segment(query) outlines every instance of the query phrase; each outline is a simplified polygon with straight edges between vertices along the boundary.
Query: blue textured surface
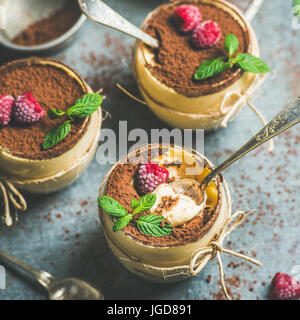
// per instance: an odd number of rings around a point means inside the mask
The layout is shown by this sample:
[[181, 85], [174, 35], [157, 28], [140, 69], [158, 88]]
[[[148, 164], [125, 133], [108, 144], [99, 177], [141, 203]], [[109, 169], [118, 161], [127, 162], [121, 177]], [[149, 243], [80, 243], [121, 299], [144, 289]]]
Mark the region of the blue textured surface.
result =
[[[217, 261], [211, 261], [198, 276], [188, 281], [172, 285], [162, 285], [152, 284], [137, 278], [122, 267], [107, 247], [98, 217], [96, 200], [99, 186], [110, 165], [100, 166], [95, 160], [85, 174], [74, 184], [60, 193], [30, 198], [28, 212], [20, 216], [19, 226], [11, 231], [1, 227], [1, 248], [35, 267], [46, 270], [58, 278], [73, 276], [89, 281], [95, 286], [102, 289], [107, 299], [219, 299], [223, 297], [219, 284]], [[270, 278], [278, 271], [291, 273], [293, 267], [300, 264], [300, 211], [299, 186], [300, 174], [299, 158], [300, 127], [294, 127], [286, 133], [275, 139], [275, 151], [273, 155], [268, 154], [265, 146], [258, 149], [226, 171], [224, 175], [231, 186], [234, 200], [234, 209], [247, 207], [257, 210], [241, 227], [233, 232], [226, 246], [256, 257], [265, 265], [261, 268], [253, 267], [237, 259], [223, 255], [227, 283], [235, 298], [248, 299], [266, 299]], [[137, 94], [137, 88], [129, 67], [133, 40], [116, 32], [87, 21], [78, 38], [66, 51], [54, 56], [73, 67], [96, 89], [104, 86], [107, 97], [103, 107], [111, 112], [113, 119], [105, 122], [104, 127], [118, 129], [118, 120], [128, 120], [128, 129], [139, 127], [148, 129], [166, 127], [147, 108], [129, 99], [113, 85], [117, 82]], [[287, 103], [299, 94], [300, 64], [300, 30], [291, 29], [292, 1], [273, 0], [266, 1], [253, 23], [261, 48], [261, 55], [270, 65], [274, 71], [259, 90], [253, 101], [268, 121]], [[250, 109], [244, 108], [227, 129], [222, 129], [205, 135], [205, 154], [215, 163], [219, 163], [251, 137], [262, 126]], [[111, 0], [110, 5], [139, 26], [148, 12], [162, 2], [157, 0]], [[0, 299], [44, 299], [45, 295], [12, 274], [8, 273], [6, 290], [0, 290]], [[235, 2], [244, 10], [249, 1], [236, 1]]]

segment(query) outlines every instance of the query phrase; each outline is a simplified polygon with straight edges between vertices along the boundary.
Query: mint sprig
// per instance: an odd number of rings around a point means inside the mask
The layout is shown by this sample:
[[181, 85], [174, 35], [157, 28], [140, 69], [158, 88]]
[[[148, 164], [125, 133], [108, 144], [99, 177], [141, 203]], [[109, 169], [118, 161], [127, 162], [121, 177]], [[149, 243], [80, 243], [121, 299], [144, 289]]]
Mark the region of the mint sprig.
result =
[[[141, 213], [148, 210], [152, 208], [155, 203], [156, 199], [156, 195], [152, 194], [148, 194], [138, 199], [132, 199], [130, 203], [133, 212], [129, 214], [122, 205], [112, 198], [107, 196], [102, 196], [98, 198], [98, 203], [101, 208], [107, 213], [113, 216], [118, 218], [115, 222], [113, 226], [113, 231], [115, 232], [123, 229], [132, 221], [135, 214]], [[172, 226], [168, 223], [166, 219], [160, 216], [153, 215], [149, 215], [141, 216], [135, 221], [139, 230], [144, 233], [155, 237], [159, 237], [171, 234], [172, 232]]]
[[138, 200], [137, 199], [137, 203], [135, 203], [135, 208], [134, 206], [133, 214], [137, 214], [148, 210], [152, 208], [156, 200], [156, 196], [153, 194], [146, 194]]
[[109, 214], [115, 217], [123, 217], [127, 215], [128, 213], [124, 207], [118, 202], [112, 198], [107, 196], [103, 196], [98, 198], [98, 203], [101, 208]]
[[194, 76], [195, 81], [196, 80], [200, 80], [209, 78], [224, 71], [229, 67], [228, 63], [225, 62], [223, 57], [217, 57], [219, 58], [211, 59], [207, 60], [201, 64]]
[[[151, 215], [147, 215], [139, 217], [136, 221], [137, 225], [137, 226], [140, 231], [148, 235], [151, 235], [155, 237], [160, 237], [170, 235], [172, 232], [172, 227], [169, 223], [168, 224], [166, 219], [161, 216]], [[164, 223], [164, 225], [162, 228], [162, 223]]]
[[84, 118], [94, 113], [102, 103], [102, 96], [98, 94], [86, 94], [80, 99], [76, 100], [75, 105], [67, 110], [67, 112], [66, 112], [68, 116], [75, 116], [79, 118]]
[[131, 208], [134, 209], [135, 209], [138, 204], [138, 200], [134, 198], [132, 199], [130, 205], [131, 203]]
[[240, 53], [236, 55], [236, 62], [239, 66], [239, 67], [248, 72], [257, 73], [265, 73], [270, 71], [269, 67], [261, 60], [258, 58], [254, 56], [244, 53]]
[[233, 34], [228, 34], [225, 39], [225, 50], [228, 54], [230, 57], [238, 50], [239, 46], [239, 41], [237, 37]]
[[212, 59], [207, 60], [202, 63], [194, 75], [194, 80], [202, 80], [207, 79], [220, 73], [236, 65], [245, 71], [255, 73], [265, 73], [271, 70], [264, 61], [258, 58], [249, 54], [244, 53], [240, 53], [235, 55], [239, 47], [239, 42], [237, 37], [233, 34], [227, 34], [224, 47], [226, 52], [229, 56], [222, 56]]
[[65, 112], [59, 109], [50, 109], [47, 113], [47, 117], [52, 120], [58, 119], [59, 118], [65, 115]]
[[67, 136], [71, 130], [71, 126], [74, 121], [73, 117], [80, 118], [84, 118], [89, 116], [93, 114], [101, 105], [103, 100], [101, 95], [97, 94], [86, 94], [81, 98], [75, 101], [75, 105], [69, 108], [65, 111], [58, 109], [50, 109], [47, 113], [48, 118], [52, 120], [58, 119], [64, 116], [68, 116], [68, 120], [54, 128], [47, 134], [43, 144], [43, 149], [47, 150], [53, 147]]
[[295, 16], [299, 18], [300, 18], [300, 0], [294, 0], [294, 4], [293, 11]]
[[121, 230], [125, 227], [132, 221], [133, 217], [133, 215], [131, 214], [127, 214], [127, 215], [123, 217], [118, 219], [114, 224], [113, 227], [113, 231], [115, 232]]
[[71, 129], [71, 125], [70, 121], [66, 121], [57, 127], [52, 130], [47, 134], [43, 144], [43, 149], [46, 150], [50, 149], [60, 141], [64, 139], [69, 133]]

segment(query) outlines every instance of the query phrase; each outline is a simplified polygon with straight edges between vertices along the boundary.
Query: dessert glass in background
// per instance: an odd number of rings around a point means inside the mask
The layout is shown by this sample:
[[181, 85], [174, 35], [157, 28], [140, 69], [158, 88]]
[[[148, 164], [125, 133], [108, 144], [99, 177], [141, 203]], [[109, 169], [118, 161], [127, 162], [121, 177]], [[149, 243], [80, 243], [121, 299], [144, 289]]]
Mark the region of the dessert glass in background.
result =
[[[207, 197], [205, 209], [183, 225], [175, 227], [171, 235], [162, 237], [145, 236], [131, 223], [122, 230], [114, 232], [113, 227], [114, 219], [100, 208], [99, 213], [106, 239], [113, 253], [128, 270], [142, 277], [155, 282], [174, 282], [186, 279], [191, 276], [191, 273], [178, 270], [178, 266], [189, 265], [193, 255], [197, 250], [207, 247], [213, 241], [219, 238], [223, 231], [223, 227], [231, 216], [230, 194], [226, 182], [218, 179], [210, 184], [206, 191]], [[199, 182], [212, 170], [213, 164], [206, 158], [194, 150], [161, 144], [163, 145], [151, 145], [142, 147], [129, 153], [126, 158], [118, 162], [110, 171], [105, 178], [100, 188], [100, 196], [105, 195], [112, 197], [122, 205], [126, 210], [130, 210], [130, 198], [140, 198], [134, 186], [134, 178], [139, 164], [150, 161], [148, 157], [149, 153], [155, 156], [152, 161], [168, 169], [170, 180], [193, 179]], [[207, 263], [210, 258], [205, 257]]]
[[[42, 150], [43, 140], [48, 132], [59, 124], [61, 120], [50, 121], [46, 116], [33, 125], [17, 125], [13, 123], [0, 127], [0, 177], [12, 183], [19, 189], [33, 193], [49, 193], [65, 187], [81, 175], [93, 159], [98, 144], [102, 120], [101, 107], [93, 115], [87, 118], [77, 120], [68, 136], [58, 144], [49, 150]], [[67, 66], [57, 61], [46, 58], [26, 58], [9, 62], [0, 67], [0, 94], [9, 94], [17, 97], [25, 91], [31, 91], [36, 99], [46, 111], [52, 108], [65, 109], [73, 105], [75, 101], [87, 93], [94, 93], [91, 89], [77, 73]]]
[[0, 43], [5, 49], [23, 53], [33, 52], [37, 53], [54, 52], [67, 46], [74, 38], [77, 32], [86, 20], [86, 16], [82, 15], [76, 0], [54, 0], [50, 1], [38, 0], [16, 0], [12, 1], [6, 0], [2, 0], [0, 3], [2, 9], [5, 13], [6, 18], [5, 29], [0, 30]]
[[[239, 37], [241, 51], [259, 57], [259, 48], [255, 32], [240, 10], [232, 4], [226, 1], [216, 0], [195, 0], [193, 1], [176, 1], [162, 5], [148, 15], [143, 24], [142, 29], [160, 40], [161, 46], [158, 50], [152, 49], [140, 41], [136, 42], [133, 54], [133, 69], [135, 77], [142, 95], [150, 109], [160, 118], [172, 126], [180, 128], [202, 129], [214, 129], [220, 126], [225, 117], [230, 114], [229, 119], [235, 115], [245, 104], [245, 100], [236, 95], [228, 96], [230, 92], [236, 92], [242, 95], [251, 95], [255, 89], [255, 83], [259, 76], [248, 72], [243, 72], [238, 69], [232, 69], [210, 79], [198, 81], [192, 81], [193, 76], [201, 61], [218, 56], [220, 51], [224, 46], [224, 39], [227, 33], [234, 33]], [[182, 35], [173, 23], [168, 21], [167, 27], [158, 27], [159, 23], [163, 25], [161, 18], [169, 19], [180, 4], [191, 4], [199, 7], [203, 16], [202, 21], [213, 20], [219, 24], [222, 35], [220, 40], [214, 48], [197, 50], [190, 45], [190, 36]], [[172, 35], [172, 41], [185, 45], [186, 50], [182, 51], [180, 58], [186, 61], [181, 67], [180, 74], [172, 75], [172, 70], [163, 68], [165, 61], [172, 59], [168, 51], [172, 49], [172, 43], [167, 39], [168, 33]], [[173, 57], [172, 65], [180, 62]], [[183, 77], [183, 82], [178, 85], [179, 77]], [[235, 106], [235, 111], [231, 114], [232, 107]], [[158, 59], [164, 62], [161, 65]], [[175, 72], [179, 70], [175, 68]]]

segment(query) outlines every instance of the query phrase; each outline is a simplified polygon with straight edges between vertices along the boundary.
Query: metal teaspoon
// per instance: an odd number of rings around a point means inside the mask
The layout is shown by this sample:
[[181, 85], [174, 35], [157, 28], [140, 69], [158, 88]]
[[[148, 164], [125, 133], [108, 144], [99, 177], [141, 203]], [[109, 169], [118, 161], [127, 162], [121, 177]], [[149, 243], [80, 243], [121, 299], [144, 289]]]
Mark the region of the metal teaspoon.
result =
[[[286, 106], [262, 129], [244, 145], [227, 159], [218, 166], [205, 177], [199, 185], [200, 190], [203, 192], [198, 195], [201, 197], [199, 203], [205, 201], [204, 192], [210, 182], [220, 173], [225, 169], [238, 160], [254, 149], [281, 133], [300, 122], [300, 96], [294, 100]], [[194, 183], [194, 180], [186, 179], [182, 181], [185, 184], [190, 184]]]
[[91, 20], [97, 23], [107, 26], [116, 30], [124, 33], [137, 39], [141, 40], [145, 43], [153, 47], [158, 48], [159, 44], [157, 40], [141, 30], [116, 12], [103, 2], [99, 0], [78, 0], [78, 2], [82, 12]]
[[47, 272], [33, 268], [10, 255], [1, 250], [0, 251], [0, 260], [7, 263], [8, 266], [15, 268], [17, 267], [33, 277], [38, 283], [48, 291], [50, 301], [51, 300], [104, 300], [104, 295], [99, 291], [86, 282], [75, 278], [56, 279], [51, 275]]

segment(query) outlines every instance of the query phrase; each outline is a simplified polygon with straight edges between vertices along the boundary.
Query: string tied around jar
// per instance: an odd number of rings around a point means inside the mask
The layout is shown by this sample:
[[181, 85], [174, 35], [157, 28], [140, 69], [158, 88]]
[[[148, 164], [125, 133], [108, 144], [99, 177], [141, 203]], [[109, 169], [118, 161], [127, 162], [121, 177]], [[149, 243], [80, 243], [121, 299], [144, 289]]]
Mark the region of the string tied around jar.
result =
[[[18, 220], [18, 217], [17, 212], [20, 211], [26, 211], [27, 209], [27, 205], [26, 201], [23, 196], [13, 183], [8, 180], [4, 178], [0, 178], [0, 189], [1, 193], [0, 197], [2, 198], [4, 211], [4, 217], [3, 215], [4, 222], [7, 227], [12, 227], [16, 225]], [[11, 212], [11, 208], [15, 208], [15, 215], [13, 216]]]
[[162, 272], [164, 279], [171, 278], [180, 275], [185, 276], [185, 277], [198, 275], [208, 262], [216, 257], [219, 267], [220, 283], [227, 300], [232, 300], [232, 298], [228, 292], [225, 280], [225, 275], [221, 255], [224, 253], [243, 259], [258, 266], [262, 266], [262, 263], [255, 259], [240, 253], [224, 248], [222, 244], [226, 237], [237, 227], [243, 222], [246, 216], [251, 214], [256, 211], [254, 210], [246, 212], [242, 211], [238, 211], [229, 218], [225, 222], [219, 235], [216, 236], [207, 247], [203, 247], [193, 252], [189, 265], [182, 265], [170, 267], [159, 267], [145, 263], [135, 257], [130, 256], [120, 249], [114, 241], [109, 236], [110, 240], [119, 251], [119, 259], [124, 263], [129, 263], [133, 265], [142, 265], [147, 270], [153, 270]]
[[[151, 278], [159, 281], [175, 281], [189, 278], [189, 277], [198, 275], [210, 260], [217, 258], [219, 267], [220, 283], [225, 295], [226, 299], [231, 300], [232, 298], [229, 294], [225, 282], [225, 275], [221, 255], [225, 253], [238, 258], [243, 259], [258, 266], [262, 266], [262, 263], [253, 258], [223, 247], [223, 242], [244, 220], [248, 216], [257, 210], [244, 210], [240, 209], [232, 215], [232, 201], [227, 182], [223, 179], [223, 184], [227, 200], [226, 211], [230, 214], [224, 220], [218, 228], [218, 230], [212, 237], [209, 243], [197, 249], [190, 253], [186, 259], [184, 264], [161, 266], [163, 265], [154, 265], [152, 261], [148, 261], [129, 252], [120, 245], [112, 235], [104, 230], [105, 236], [114, 253], [123, 265], [128, 269], [140, 276], [147, 279]], [[104, 178], [100, 187], [100, 194], [104, 195], [105, 187], [110, 176], [115, 167], [114, 165]], [[104, 223], [101, 217], [102, 224]]]
[[[266, 74], [260, 74], [256, 76], [254, 83], [247, 89], [243, 92], [235, 91], [228, 91], [224, 96], [220, 104], [219, 111], [217, 112], [210, 113], [210, 116], [218, 117], [223, 117], [223, 118], [220, 124], [221, 127], [226, 128], [228, 123], [243, 105], [247, 104], [250, 108], [256, 115], [265, 127], [267, 123], [263, 116], [256, 106], [251, 102], [251, 100], [255, 92], [262, 84], [266, 78]], [[124, 88], [120, 83], [115, 84], [122, 92], [135, 101], [146, 106], [147, 104], [145, 101], [137, 97]], [[268, 152], [271, 153], [274, 151], [274, 143], [272, 138], [268, 143]], [[234, 102], [228, 103], [234, 99], [236, 98]], [[201, 116], [201, 114], [198, 115]]]
[[225, 275], [221, 255], [225, 253], [235, 256], [262, 267], [262, 263], [250, 257], [240, 253], [227, 249], [223, 248], [222, 244], [225, 238], [237, 227], [241, 224], [246, 216], [254, 212], [254, 210], [248, 212], [240, 211], [237, 212], [230, 217], [225, 225], [224, 229], [218, 240], [212, 241], [208, 247], [205, 247], [195, 251], [190, 262], [189, 268], [190, 270], [190, 274], [194, 276], [198, 274], [202, 269], [207, 262], [208, 261], [216, 257], [218, 262], [219, 267], [220, 281], [225, 296], [228, 300], [232, 300], [228, 292], [225, 281]]
[[[257, 75], [255, 83], [247, 90], [243, 94], [238, 91], [229, 91], [225, 94], [221, 104], [220, 109], [221, 113], [225, 116], [221, 123], [221, 127], [226, 128], [229, 121], [232, 117], [239, 109], [242, 104], [247, 104], [257, 116], [265, 127], [267, 123], [261, 113], [258, 109], [251, 101], [251, 99], [255, 91], [259, 88], [266, 78], [266, 74]], [[274, 151], [274, 142], [272, 138], [268, 143], [268, 152], [271, 153]], [[239, 99], [232, 105], [226, 107], [226, 103], [231, 100], [235, 95]]]

